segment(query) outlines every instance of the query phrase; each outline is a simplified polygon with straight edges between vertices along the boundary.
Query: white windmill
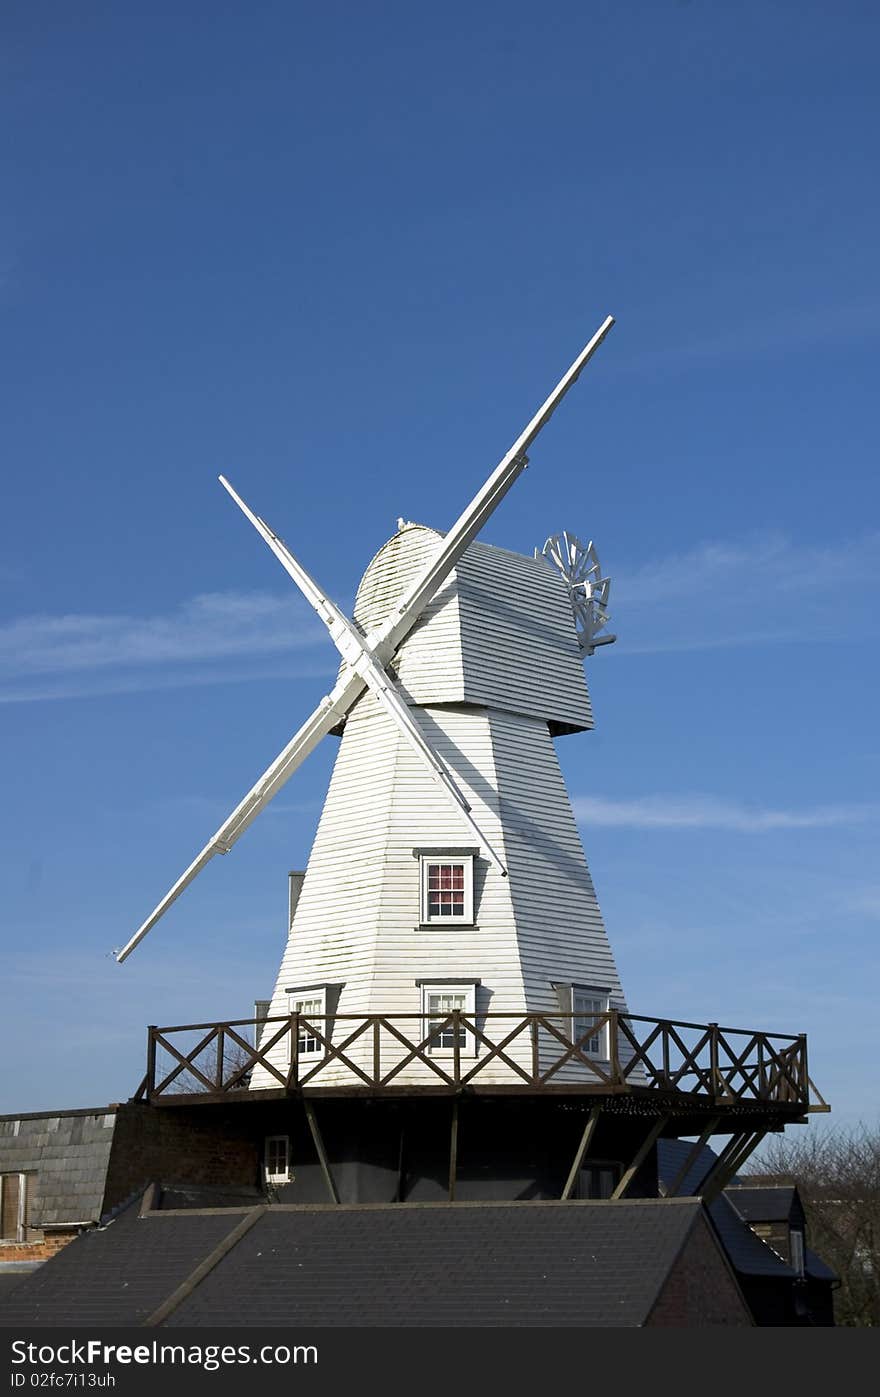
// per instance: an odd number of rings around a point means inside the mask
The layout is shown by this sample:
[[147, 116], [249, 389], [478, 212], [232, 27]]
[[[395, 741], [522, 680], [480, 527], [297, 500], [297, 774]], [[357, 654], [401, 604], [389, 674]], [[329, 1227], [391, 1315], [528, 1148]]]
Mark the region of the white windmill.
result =
[[[342, 732], [342, 739], [271, 1004], [270, 1015], [411, 1014], [436, 1025], [449, 1013], [518, 1012], [597, 1014], [626, 1007], [552, 739], [593, 726], [581, 660], [614, 636], [600, 634], [607, 620], [608, 578], [603, 579], [592, 543], [586, 548], [571, 534], [555, 536], [532, 558], [473, 541], [527, 463], [527, 450], [615, 322], [607, 318], [446, 536], [404, 520], [367, 568], [349, 621], [264, 521], [252, 512], [222, 476], [221, 481], [326, 625], [343, 659], [337, 683], [117, 956], [121, 963], [215, 854], [227, 852], [325, 734]], [[299, 1038], [299, 1053], [319, 1050], [321, 1034]], [[280, 1039], [274, 1054], [282, 1065], [291, 1045]], [[608, 1056], [596, 1032], [590, 1056]], [[454, 1048], [477, 1049], [465, 1035]], [[259, 1068], [251, 1084], [264, 1085]]]

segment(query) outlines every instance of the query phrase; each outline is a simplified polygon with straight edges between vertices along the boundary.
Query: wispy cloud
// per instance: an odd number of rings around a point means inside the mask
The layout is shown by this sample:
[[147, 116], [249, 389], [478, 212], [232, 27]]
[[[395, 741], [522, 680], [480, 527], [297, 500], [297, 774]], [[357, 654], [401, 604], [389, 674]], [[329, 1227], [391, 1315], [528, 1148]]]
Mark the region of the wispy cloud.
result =
[[874, 595], [880, 565], [880, 532], [873, 531], [849, 540], [813, 542], [793, 540], [779, 533], [757, 535], [742, 540], [704, 542], [686, 550], [659, 556], [628, 572], [624, 569], [612, 575], [613, 628], [620, 633], [622, 653], [639, 653], [777, 642], [799, 639], [819, 642], [878, 632]]
[[323, 676], [331, 683], [336, 671], [331, 658], [328, 664], [301, 662], [285, 665], [249, 666], [237, 672], [228, 665], [224, 667], [210, 666], [202, 669], [172, 668], [164, 672], [157, 670], [130, 672], [120, 675], [98, 672], [79, 679], [51, 678], [42, 683], [28, 685], [16, 684], [0, 689], [0, 705], [80, 699], [104, 695], [109, 696], [144, 693], [203, 686], [236, 684], [256, 681], [275, 682], [288, 682]]
[[306, 609], [295, 601], [269, 594], [228, 592], [199, 595], [180, 604], [172, 613], [143, 617], [121, 614], [30, 615], [0, 626], [0, 666], [5, 673], [25, 674], [70, 672], [96, 668], [188, 662], [249, 653], [285, 650], [313, 642], [319, 630]]
[[758, 833], [776, 830], [815, 829], [858, 824], [877, 819], [880, 807], [869, 804], [832, 804], [799, 810], [778, 809], [724, 800], [703, 795], [665, 795], [657, 794], [625, 800], [612, 800], [601, 797], [579, 797], [574, 799], [573, 806], [578, 822], [583, 825], [646, 829], [712, 829], [746, 833]]
[[[237, 672], [227, 661], [246, 656], [290, 654], [321, 642], [324, 631], [299, 599], [264, 593], [225, 592], [197, 595], [164, 614], [138, 616], [122, 613], [37, 614], [18, 618], [0, 626], [0, 703], [77, 697], [98, 693], [121, 693], [266, 676], [265, 668], [258, 673], [252, 668]], [[320, 672], [332, 672], [332, 657], [320, 665]], [[305, 672], [300, 661], [296, 673]]]

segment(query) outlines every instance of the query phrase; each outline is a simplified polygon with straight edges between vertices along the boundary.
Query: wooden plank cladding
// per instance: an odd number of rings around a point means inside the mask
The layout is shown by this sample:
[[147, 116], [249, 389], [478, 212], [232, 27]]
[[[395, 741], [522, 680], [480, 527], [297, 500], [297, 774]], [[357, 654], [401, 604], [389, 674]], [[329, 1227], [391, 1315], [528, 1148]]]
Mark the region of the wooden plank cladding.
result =
[[[264, 1088], [296, 1093], [319, 1088], [345, 1094], [353, 1089], [382, 1095], [429, 1088], [454, 1094], [468, 1089], [618, 1093], [636, 1090], [680, 1094], [718, 1105], [759, 1102], [811, 1110], [806, 1037], [650, 1018], [612, 1009], [586, 1020], [583, 1014], [492, 1012], [475, 1015], [457, 1009], [428, 1023], [423, 1014], [293, 1014], [265, 1019], [149, 1028], [147, 1079], [140, 1089], [152, 1103], [200, 1094], [213, 1101], [249, 1089], [255, 1099]], [[590, 1053], [599, 1036], [611, 1049], [601, 1059]]]
[[[395, 665], [401, 685], [413, 703], [422, 706], [465, 703], [529, 715], [549, 723], [554, 734], [592, 729], [593, 717], [566, 584], [561, 574], [544, 560], [474, 541], [458, 560], [454, 570], [427, 607], [400, 650]], [[433, 529], [409, 523], [393, 536], [372, 560], [360, 584], [354, 610], [355, 623], [367, 634], [385, 622], [443, 537]]]

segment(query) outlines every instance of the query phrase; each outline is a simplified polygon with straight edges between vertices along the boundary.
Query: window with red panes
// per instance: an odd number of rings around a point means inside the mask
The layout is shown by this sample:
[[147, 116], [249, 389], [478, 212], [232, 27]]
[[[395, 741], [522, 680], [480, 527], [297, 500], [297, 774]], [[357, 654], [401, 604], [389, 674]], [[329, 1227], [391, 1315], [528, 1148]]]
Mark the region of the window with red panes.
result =
[[465, 865], [460, 862], [440, 862], [427, 864], [427, 914], [430, 919], [446, 917], [464, 918], [465, 912]]

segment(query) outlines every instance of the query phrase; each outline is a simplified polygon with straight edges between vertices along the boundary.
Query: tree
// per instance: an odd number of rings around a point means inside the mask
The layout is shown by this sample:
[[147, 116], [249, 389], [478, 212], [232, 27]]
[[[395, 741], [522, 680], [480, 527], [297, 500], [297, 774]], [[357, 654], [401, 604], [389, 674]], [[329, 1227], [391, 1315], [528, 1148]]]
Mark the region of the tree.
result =
[[806, 1211], [809, 1246], [840, 1276], [840, 1288], [835, 1295], [835, 1318], [840, 1326], [880, 1326], [880, 1125], [871, 1128], [863, 1123], [852, 1129], [813, 1130], [802, 1136], [787, 1134], [773, 1137], [761, 1154], [761, 1181], [796, 1184]]

